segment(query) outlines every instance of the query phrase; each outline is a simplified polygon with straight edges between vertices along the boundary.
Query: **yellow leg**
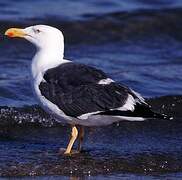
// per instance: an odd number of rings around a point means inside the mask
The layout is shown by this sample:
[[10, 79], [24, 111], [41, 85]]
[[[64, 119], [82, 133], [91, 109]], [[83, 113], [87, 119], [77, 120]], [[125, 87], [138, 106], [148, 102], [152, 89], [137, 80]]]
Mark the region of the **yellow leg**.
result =
[[84, 127], [82, 125], [80, 128], [79, 135], [79, 139], [78, 150], [80, 153], [82, 146], [84, 135]]
[[67, 147], [66, 152], [65, 150], [64, 154], [70, 154], [71, 152], [72, 147], [74, 143], [77, 138], [78, 134], [78, 130], [77, 130], [76, 126], [72, 126], [72, 129], [71, 138]]

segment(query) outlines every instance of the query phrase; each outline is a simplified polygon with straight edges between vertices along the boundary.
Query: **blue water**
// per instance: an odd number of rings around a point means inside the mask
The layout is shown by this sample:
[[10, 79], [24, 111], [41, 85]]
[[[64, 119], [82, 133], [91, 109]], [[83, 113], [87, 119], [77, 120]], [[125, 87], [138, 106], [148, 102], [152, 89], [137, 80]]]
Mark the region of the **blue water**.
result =
[[147, 0], [149, 1], [141, 0], [129, 0], [125, 1], [111, 0], [99, 0], [101, 1], [93, 0], [82, 1], [66, 0], [59, 0], [51, 1], [47, 0], [41, 1], [32, 1], [30, 0], [26, 1], [22, 0], [18, 1], [8, 0], [0, 3], [0, 11], [1, 19], [20, 21], [26, 19], [35, 18], [35, 19], [48, 16], [56, 16], [64, 20], [73, 20], [82, 19], [84, 15], [91, 15], [111, 13], [113, 12], [132, 11], [142, 9], [152, 9], [175, 8], [179, 8], [182, 4], [181, 0]]
[[[182, 77], [182, 22], [182, 0], [129, 0], [125, 1], [111, 0], [99, 0], [75, 1], [71, 0], [53, 1], [44, 0], [34, 1], [19, 1], [7, 0], [0, 3], [0, 94], [0, 176], [43, 176], [42, 179], [51, 178], [63, 178], [114, 179], [160, 179], [164, 178], [175, 179], [181, 179], [182, 164], [181, 157], [182, 141], [181, 137]], [[3, 35], [5, 30], [10, 27], [26, 27], [35, 24], [46, 24], [54, 26], [62, 30], [65, 37], [65, 58], [78, 62], [94, 66], [104, 71], [115, 80], [129, 86], [147, 98], [155, 110], [174, 116], [175, 120], [171, 122], [154, 122], [126, 123], [104, 128], [98, 128], [88, 133], [85, 141], [83, 154], [70, 159], [58, 155], [57, 150], [61, 147], [65, 147], [68, 140], [67, 135], [69, 131], [66, 127], [59, 125], [50, 117], [33, 105], [37, 103], [33, 96], [30, 86], [30, 66], [31, 60], [35, 53], [35, 48], [25, 40], [19, 39], [9, 39]]]

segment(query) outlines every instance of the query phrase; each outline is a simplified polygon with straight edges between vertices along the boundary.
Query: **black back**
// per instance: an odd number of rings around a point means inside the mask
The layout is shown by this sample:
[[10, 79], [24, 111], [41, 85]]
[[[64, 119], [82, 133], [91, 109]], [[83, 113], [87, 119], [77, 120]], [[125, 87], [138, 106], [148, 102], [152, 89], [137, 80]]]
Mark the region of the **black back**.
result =
[[108, 111], [115, 108], [122, 107], [125, 103], [127, 99], [129, 94], [133, 95], [135, 99], [136, 98], [134, 94], [130, 91], [130, 89], [117, 83], [113, 82], [109, 84], [98, 84], [99, 81], [107, 78], [106, 74], [99, 70], [82, 64], [70, 63], [66, 63], [56, 67], [48, 70], [44, 75], [44, 81], [40, 83], [39, 87], [42, 94], [44, 96], [50, 101], [57, 105], [66, 115], [76, 117], [87, 113], [101, 111]]

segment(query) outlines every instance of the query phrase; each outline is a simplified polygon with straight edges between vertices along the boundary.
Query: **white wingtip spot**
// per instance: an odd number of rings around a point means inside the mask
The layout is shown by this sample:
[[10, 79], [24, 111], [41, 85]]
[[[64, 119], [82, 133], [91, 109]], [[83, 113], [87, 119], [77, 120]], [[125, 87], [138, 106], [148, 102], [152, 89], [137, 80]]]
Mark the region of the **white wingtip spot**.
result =
[[98, 84], [106, 85], [111, 83], [114, 82], [112, 79], [108, 78], [107, 79], [103, 79], [98, 82]]

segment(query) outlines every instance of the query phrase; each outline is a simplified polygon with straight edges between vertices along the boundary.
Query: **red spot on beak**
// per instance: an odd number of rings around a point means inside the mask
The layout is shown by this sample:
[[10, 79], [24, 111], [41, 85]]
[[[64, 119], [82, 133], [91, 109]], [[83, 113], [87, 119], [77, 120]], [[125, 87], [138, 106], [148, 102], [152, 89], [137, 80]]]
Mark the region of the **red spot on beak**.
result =
[[14, 33], [10, 32], [8, 32], [7, 36], [12, 37], [14, 36]]

